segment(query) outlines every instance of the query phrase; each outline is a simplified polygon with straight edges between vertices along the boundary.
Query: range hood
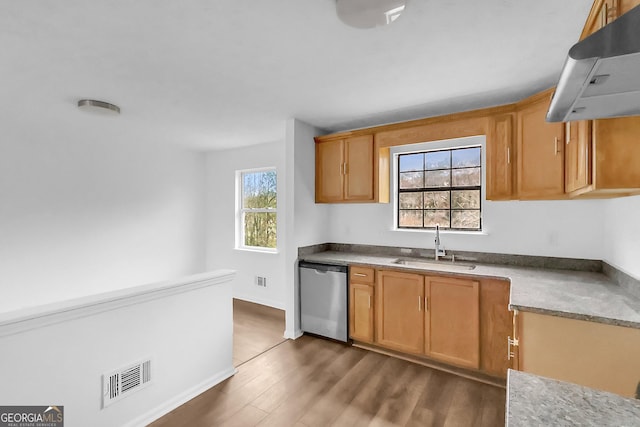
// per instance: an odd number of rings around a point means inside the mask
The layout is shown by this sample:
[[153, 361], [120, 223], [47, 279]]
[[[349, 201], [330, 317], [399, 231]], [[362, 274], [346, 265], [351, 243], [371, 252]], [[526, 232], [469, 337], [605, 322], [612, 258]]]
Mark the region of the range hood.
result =
[[640, 6], [636, 6], [611, 23], [576, 44], [570, 49], [546, 118], [547, 122], [556, 122], [640, 115]]

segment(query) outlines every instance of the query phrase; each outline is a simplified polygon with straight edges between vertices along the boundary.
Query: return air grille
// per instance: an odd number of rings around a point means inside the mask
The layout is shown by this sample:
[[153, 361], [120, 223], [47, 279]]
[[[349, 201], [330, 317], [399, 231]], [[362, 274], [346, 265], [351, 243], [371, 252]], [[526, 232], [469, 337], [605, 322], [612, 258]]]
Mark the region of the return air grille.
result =
[[122, 368], [107, 374], [103, 375], [103, 408], [129, 395], [134, 392], [143, 388], [151, 382], [151, 360], [149, 359], [144, 361]]

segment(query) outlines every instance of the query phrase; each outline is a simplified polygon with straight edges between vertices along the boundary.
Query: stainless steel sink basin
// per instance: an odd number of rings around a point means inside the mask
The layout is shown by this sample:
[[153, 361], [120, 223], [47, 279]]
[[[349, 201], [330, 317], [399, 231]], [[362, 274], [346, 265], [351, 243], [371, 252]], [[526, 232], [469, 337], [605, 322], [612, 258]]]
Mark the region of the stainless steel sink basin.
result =
[[394, 261], [393, 260], [393, 264], [401, 265], [420, 268], [431, 269], [435, 269], [458, 270], [462, 271], [471, 270], [475, 269], [476, 265], [448, 261], [444, 260], [440, 261], [432, 260], [425, 260], [413, 259], [401, 258]]

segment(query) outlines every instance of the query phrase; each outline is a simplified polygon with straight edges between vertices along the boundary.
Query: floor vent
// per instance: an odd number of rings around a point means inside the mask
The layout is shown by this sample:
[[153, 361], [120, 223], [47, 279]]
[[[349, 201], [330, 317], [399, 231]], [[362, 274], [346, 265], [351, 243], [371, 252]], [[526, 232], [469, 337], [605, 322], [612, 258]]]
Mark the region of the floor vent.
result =
[[103, 375], [103, 408], [104, 408], [121, 399], [143, 388], [149, 384], [151, 380], [151, 360], [149, 359], [111, 372]]

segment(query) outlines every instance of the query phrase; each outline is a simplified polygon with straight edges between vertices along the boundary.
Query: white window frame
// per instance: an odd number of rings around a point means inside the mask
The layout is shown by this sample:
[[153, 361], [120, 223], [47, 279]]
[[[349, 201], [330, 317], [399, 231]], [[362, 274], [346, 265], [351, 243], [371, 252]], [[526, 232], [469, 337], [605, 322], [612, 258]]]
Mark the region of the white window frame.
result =
[[[278, 177], [277, 167], [264, 167], [259, 168], [237, 170], [235, 179], [236, 185], [236, 202], [235, 223], [236, 227], [235, 240], [235, 249], [245, 251], [268, 253], [278, 253], [279, 240], [279, 231], [277, 209], [279, 203], [278, 186], [276, 183], [276, 208], [243, 208], [243, 174], [271, 171], [276, 172], [276, 181]], [[244, 232], [244, 220], [246, 212], [264, 212], [276, 214], [276, 248], [271, 248], [256, 246], [246, 246], [244, 243], [245, 239]]]
[[481, 160], [481, 205], [481, 230], [440, 230], [440, 234], [488, 235], [486, 227], [486, 210], [485, 206], [486, 200], [486, 135], [474, 136], [443, 140], [419, 143], [392, 147], [390, 150], [391, 157], [390, 186], [392, 193], [393, 202], [390, 203], [393, 207], [392, 223], [391, 230], [404, 233], [434, 233], [433, 229], [411, 228], [401, 228], [397, 227], [398, 221], [398, 155], [403, 154], [435, 150], [462, 148], [476, 146], [480, 146], [482, 151]]

